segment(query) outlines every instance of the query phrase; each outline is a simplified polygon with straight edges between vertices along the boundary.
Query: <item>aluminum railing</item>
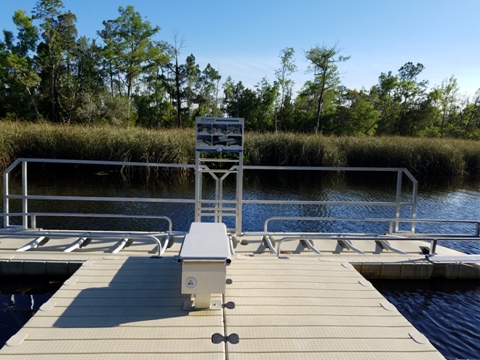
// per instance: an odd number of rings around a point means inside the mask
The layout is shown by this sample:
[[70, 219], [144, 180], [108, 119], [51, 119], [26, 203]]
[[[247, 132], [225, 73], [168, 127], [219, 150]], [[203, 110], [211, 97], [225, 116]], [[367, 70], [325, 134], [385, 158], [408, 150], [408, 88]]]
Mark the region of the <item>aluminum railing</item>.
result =
[[[172, 222], [167, 216], [147, 215], [121, 214], [85, 214], [63, 213], [29, 212], [29, 201], [86, 201], [109, 202], [162, 203], [175, 203], [194, 204], [195, 200], [191, 199], [154, 198], [138, 197], [109, 197], [87, 196], [71, 196], [33, 195], [29, 195], [28, 188], [28, 163], [35, 163], [62, 164], [88, 165], [103, 165], [129, 167], [181, 168], [194, 169], [194, 165], [182, 164], [147, 163], [131, 162], [106, 161], [84, 160], [37, 159], [30, 159], [20, 158], [15, 161], [4, 171], [3, 178], [3, 191], [4, 211], [3, 215], [4, 227], [7, 228], [11, 227], [10, 220], [11, 216], [22, 216], [22, 222], [21, 226], [23, 229], [36, 228], [36, 216], [103, 217], [115, 218], [120, 217], [154, 218], [164, 220], [169, 223], [169, 231], [172, 231]], [[19, 166], [21, 166], [21, 179], [22, 187], [21, 194], [10, 194], [10, 174]], [[21, 200], [21, 212], [10, 213], [10, 200]]]
[[[480, 220], [408, 219], [357, 218], [310, 217], [273, 217], [266, 220], [264, 224], [264, 230], [263, 241], [265, 245], [274, 254], [280, 256], [281, 250], [281, 244], [288, 241], [300, 241], [304, 247], [309, 249], [318, 255], [320, 252], [313, 245], [310, 240], [316, 239], [329, 240], [335, 240], [340, 242], [348, 248], [358, 253], [364, 253], [349, 242], [352, 240], [373, 240], [379, 243], [382, 247], [394, 252], [404, 253], [388, 244], [388, 240], [419, 240], [430, 241], [430, 245], [429, 252], [434, 255], [438, 240], [453, 240], [476, 241], [480, 240]], [[376, 233], [341, 233], [303, 232], [299, 231], [287, 234], [277, 234], [269, 230], [269, 224], [276, 221], [287, 222], [297, 221], [322, 222], [347, 222], [384, 223], [388, 225], [388, 230], [382, 234]], [[403, 231], [399, 232], [394, 230], [395, 226], [402, 223], [413, 224], [441, 224], [472, 225], [472, 231], [469, 233], [423, 233]], [[273, 236], [278, 236], [274, 241]]]
[[[266, 166], [243, 166], [242, 170], [234, 166], [225, 173], [237, 171], [237, 176], [243, 177], [243, 170], [252, 171], [273, 171], [277, 172], [288, 171], [339, 172], [379, 172], [396, 174], [397, 181], [394, 201], [348, 201], [312, 200], [242, 199], [242, 188], [237, 185], [236, 200], [223, 199], [222, 191], [216, 195], [215, 200], [204, 199], [196, 193], [194, 199], [185, 198], [179, 199], [167, 198], [125, 197], [83, 196], [46, 195], [30, 195], [28, 188], [28, 165], [37, 163], [103, 166], [163, 168], [171, 168], [195, 170], [202, 173], [212, 173], [216, 176], [217, 169], [211, 169], [203, 165], [199, 167], [193, 164], [176, 164], [81, 160], [39, 159], [20, 158], [10, 165], [3, 174], [4, 208], [3, 220], [5, 229], [11, 227], [11, 217], [21, 217], [21, 229], [31, 229], [37, 227], [37, 217], [56, 216], [68, 216], [119, 217], [124, 216], [163, 219], [167, 218], [154, 214], [143, 215], [125, 214], [77, 214], [60, 212], [56, 213], [35, 212], [29, 211], [29, 201], [62, 201], [67, 202], [76, 201], [158, 203], [167, 203], [190, 204], [199, 209], [205, 204], [212, 204], [211, 215], [215, 221], [221, 218], [220, 214], [236, 217], [236, 227], [232, 230], [237, 234], [242, 233], [242, 205], [307, 205], [318, 206], [322, 205], [335, 206], [339, 205], [358, 206], [387, 206], [395, 209], [395, 219], [399, 220], [402, 207], [411, 209], [410, 218], [415, 220], [416, 216], [418, 182], [405, 168], [373, 168], [361, 167], [357, 168], [343, 167]], [[10, 174], [19, 167], [21, 171], [21, 191], [16, 193], [10, 193]], [[407, 201], [401, 200], [406, 197], [402, 193], [402, 180], [405, 176], [411, 182], [411, 192]], [[10, 204], [12, 200], [21, 201], [21, 211], [10, 212]], [[394, 231], [398, 231], [398, 222], [392, 222]], [[415, 222], [411, 221], [411, 232], [415, 231]], [[170, 220], [169, 230], [171, 233], [173, 225]], [[240, 202], [241, 207], [231, 207]], [[195, 192], [201, 191], [196, 184]]]
[[[325, 172], [343, 172], [347, 173], [356, 172], [383, 173], [391, 173], [396, 174], [396, 188], [394, 201], [351, 201], [347, 200], [343, 201], [317, 201], [295, 200], [270, 200], [266, 199], [258, 200], [244, 200], [241, 202], [245, 205], [251, 204], [255, 205], [283, 205], [287, 204], [294, 205], [323, 205], [336, 206], [340, 205], [357, 206], [386, 207], [391, 207], [395, 209], [395, 215], [394, 219], [400, 219], [401, 213], [401, 209], [410, 207], [410, 213], [411, 219], [415, 219], [417, 214], [418, 186], [418, 182], [412, 174], [405, 168], [357, 167], [322, 167], [290, 166], [243, 166], [244, 170], [253, 170], [257, 171], [261, 170], [278, 171], [302, 171]], [[409, 201], [402, 201], [402, 195], [403, 179], [404, 175], [411, 182], [411, 192]], [[395, 227], [394, 231], [399, 231], [399, 223], [394, 221], [392, 223]], [[411, 232], [415, 232], [415, 222], [410, 222]]]

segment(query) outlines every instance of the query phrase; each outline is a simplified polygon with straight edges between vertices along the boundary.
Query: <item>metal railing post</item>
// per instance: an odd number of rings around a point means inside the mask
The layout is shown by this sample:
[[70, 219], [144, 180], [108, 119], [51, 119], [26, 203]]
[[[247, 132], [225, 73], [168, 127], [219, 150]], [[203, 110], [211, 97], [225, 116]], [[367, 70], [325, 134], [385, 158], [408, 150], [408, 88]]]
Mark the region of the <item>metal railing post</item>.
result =
[[[412, 190], [412, 204], [411, 217], [414, 221], [416, 218], [416, 213], [418, 197], [418, 182], [415, 178], [407, 169], [402, 169], [403, 173], [409, 178], [411, 182], [413, 187]], [[415, 230], [416, 222], [412, 221], [410, 231], [415, 234]]]
[[215, 209], [214, 214], [215, 212], [214, 222], [218, 223], [223, 221], [222, 215], [222, 211], [223, 203], [220, 202], [223, 200], [223, 178], [219, 178], [219, 177], [215, 175]]
[[[412, 219], [416, 219], [417, 210], [418, 192], [418, 183], [415, 179], [415, 181], [413, 181], [413, 193], [412, 198], [413, 196], [412, 203], [412, 210], [411, 217]], [[414, 233], [415, 233], [416, 225], [415, 221], [414, 223], [413, 221], [411, 224], [411, 232]]]
[[28, 196], [27, 169], [27, 164], [28, 164], [26, 160], [25, 159], [22, 163], [22, 211], [24, 215], [23, 214], [22, 227], [25, 229], [29, 228], [28, 227], [28, 215], [27, 217], [28, 209]]
[[[397, 220], [400, 219], [400, 215], [401, 207], [400, 202], [401, 204], [402, 188], [402, 183], [403, 171], [399, 170], [397, 172], [397, 177], [396, 198], [396, 208], [395, 217]], [[399, 222], [395, 222], [395, 232], [399, 232]]]
[[4, 205], [4, 214], [3, 218], [4, 222], [4, 227], [9, 227], [10, 223], [9, 222], [10, 218], [8, 214], [9, 214], [9, 172], [5, 171], [3, 178], [3, 183], [4, 199], [3, 198]]
[[196, 152], [195, 163], [195, 222], [200, 222], [201, 204], [202, 182], [202, 174], [200, 170], [200, 156], [199, 152]]
[[242, 210], [243, 198], [243, 151], [239, 156], [239, 160], [236, 185], [237, 186], [236, 193], [236, 217], [235, 221], [236, 225], [236, 234], [239, 235], [242, 233], [242, 226], [243, 218], [242, 214], [243, 208]]

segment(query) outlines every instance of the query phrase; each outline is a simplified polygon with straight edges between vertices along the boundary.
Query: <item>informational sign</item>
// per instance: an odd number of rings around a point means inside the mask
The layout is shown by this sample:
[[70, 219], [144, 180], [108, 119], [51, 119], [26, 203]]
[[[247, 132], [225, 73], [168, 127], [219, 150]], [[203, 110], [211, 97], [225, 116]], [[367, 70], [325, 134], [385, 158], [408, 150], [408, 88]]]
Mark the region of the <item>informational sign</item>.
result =
[[227, 118], [205, 117], [196, 117], [196, 151], [203, 152], [243, 152], [243, 140], [244, 118]]

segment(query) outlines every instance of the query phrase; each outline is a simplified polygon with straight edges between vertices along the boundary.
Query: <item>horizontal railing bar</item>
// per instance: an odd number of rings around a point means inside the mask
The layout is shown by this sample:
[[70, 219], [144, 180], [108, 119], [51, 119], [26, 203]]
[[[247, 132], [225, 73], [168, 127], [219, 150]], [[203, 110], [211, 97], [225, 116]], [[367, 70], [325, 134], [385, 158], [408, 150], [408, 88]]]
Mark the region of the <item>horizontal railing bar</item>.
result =
[[113, 161], [91, 160], [79, 160], [57, 159], [49, 159], [27, 158], [20, 158], [15, 161], [18, 162], [41, 163], [53, 163], [76, 164], [99, 165], [126, 166], [154, 167], [184, 168], [196, 169], [194, 164], [184, 164], [162, 163], [136, 162]]
[[342, 232], [334, 233], [320, 233], [311, 231], [309, 232], [285, 232], [271, 231], [267, 233], [258, 231], [247, 231], [242, 234], [245, 236], [261, 236], [267, 234], [267, 235], [281, 238], [286, 237], [290, 237], [300, 239], [317, 239], [336, 240], [340, 239], [359, 240], [397, 240], [401, 241], [422, 240], [430, 240], [434, 239], [441, 240], [460, 240], [471, 241], [480, 240], [480, 236], [465, 234], [419, 234], [415, 233], [407, 234], [402, 233], [388, 234], [364, 233], [346, 233]]
[[307, 166], [273, 166], [251, 165], [243, 165], [243, 170], [301, 170], [324, 171], [343, 171], [347, 172], [352, 171], [358, 171], [379, 172], [406, 172], [406, 168], [398, 168], [376, 167], [375, 168], [369, 167], [329, 167]]
[[[424, 234], [429, 236], [425, 237], [421, 236], [406, 237], [387, 235], [379, 236], [381, 235], [366, 235], [359, 234], [345, 235], [344, 233], [332, 234], [326, 236], [323, 234], [298, 234], [282, 233], [279, 239], [275, 238], [275, 242], [286, 240], [318, 239], [327, 240], [350, 240], [354, 241], [369, 240], [390, 240], [403, 241], [422, 240], [427, 241], [438, 240], [473, 241], [480, 240], [480, 236], [470, 236], [462, 235], [457, 236], [449, 235], [448, 238], [442, 238], [435, 236], [430, 236], [430, 234]], [[267, 233], [271, 236], [275, 236], [275, 233]]]
[[[161, 203], [165, 202], [178, 203], [195, 203], [195, 199], [180, 199], [158, 198], [137, 198], [115, 197], [101, 197], [79, 196], [59, 196], [27, 195], [26, 197], [21, 195], [7, 195], [6, 198], [13, 199], [45, 200], [70, 201], [101, 201], [124, 202], [142, 202]], [[410, 206], [414, 204], [410, 202], [403, 202], [399, 203], [393, 202], [366, 202], [344, 201], [331, 201], [287, 200], [242, 200], [242, 204], [260, 204], [283, 205], [334, 205], [371, 206]], [[199, 201], [204, 204], [236, 204], [237, 200], [216, 200], [204, 199]]]
[[80, 196], [55, 196], [51, 195], [47, 196], [39, 195], [29, 195], [25, 196], [19, 195], [9, 195], [5, 198], [14, 199], [44, 200], [55, 200], [59, 201], [63, 200], [74, 201], [91, 201], [132, 202], [141, 202], [160, 203], [164, 202], [179, 203], [195, 203], [195, 199], [180, 199], [158, 198], [141, 198], [119, 197], [102, 197]]
[[237, 163], [239, 162], [238, 158], [237, 160], [233, 159], [226, 159], [208, 158], [200, 158], [199, 160], [202, 162], [220, 162], [233, 163]]
[[[159, 203], [180, 203], [191, 204], [195, 203], [195, 199], [179, 199], [157, 198], [135, 198], [113, 197], [90, 197], [68, 196], [52, 196], [28, 195], [25, 197], [21, 195], [8, 195], [7, 198], [12, 199], [44, 200], [67, 201], [87, 201], [120, 202], [136, 202]], [[290, 201], [274, 200], [243, 200], [242, 204], [247, 205], [251, 204], [280, 205], [339, 205], [362, 206], [411, 206], [413, 203], [404, 202], [400, 203], [390, 202], [361, 202], [339, 201], [298, 201], [294, 200]], [[200, 203], [205, 204], [223, 204], [228, 205], [237, 203], [237, 200], [201, 200]]]
[[[374, 222], [397, 223], [448, 223], [469, 224], [473, 224], [480, 225], [480, 220], [453, 220], [431, 219], [408, 219], [386, 218], [346, 218], [324, 217], [271, 217], [265, 221], [264, 226], [264, 232], [268, 234], [268, 226], [270, 222], [275, 221], [324, 221], [365, 222]], [[407, 232], [402, 234], [408, 234]]]
[[242, 203], [246, 205], [251, 204], [262, 204], [285, 205], [289, 205], [293, 204], [298, 205], [347, 205], [366, 206], [364, 205], [373, 206], [410, 206], [414, 204], [410, 202], [399, 202], [401, 203], [393, 202], [376, 202], [354, 201], [329, 201], [323, 200], [319, 201], [305, 200], [286, 200], [288, 201], [280, 200], [243, 200]]
[[480, 220], [467, 219], [461, 220], [463, 219], [425, 219], [393, 218], [346, 218], [324, 217], [272, 217], [266, 220], [268, 221], [287, 220], [297, 220], [301, 221], [305, 220], [320, 221], [325, 220], [329, 221], [334, 220], [345, 221], [349, 220], [354, 221], [363, 221], [370, 222], [374, 221], [383, 222], [392, 222], [409, 223], [413, 222], [418, 223], [461, 223], [476, 224], [480, 224]]
[[236, 215], [236, 212], [230, 211], [231, 212], [226, 212], [221, 210], [217, 210], [211, 209], [213, 210], [206, 209], [202, 209], [197, 213], [208, 214], [215, 214], [222, 215], [220, 214], [232, 215]]
[[[33, 218], [44, 216], [47, 217], [83, 217], [106, 218], [132, 218], [153, 219], [164, 220], [168, 222], [169, 229], [169, 233], [173, 233], [173, 223], [171, 219], [167, 216], [155, 215], [149, 215], [127, 214], [112, 214], [100, 213], [102, 214], [94, 213], [60, 213], [38, 212], [30, 212], [26, 213], [9, 213], [8, 215], [13, 217], [18, 216], [27, 216]], [[0, 216], [4, 216], [6, 214], [0, 214]]]
[[229, 174], [234, 173], [238, 173], [238, 170], [224, 169], [200, 169], [201, 172], [216, 173], [227, 173]]
[[223, 203], [224, 204], [235, 204], [238, 202], [235, 200], [217, 200], [203, 199], [199, 201], [199, 202], [203, 204], [219, 204]]
[[138, 231], [104, 230], [82, 230], [74, 229], [72, 230], [64, 229], [11, 229], [0, 229], [0, 234], [8, 235], [12, 234], [24, 236], [32, 235], [45, 235], [64, 236], [69, 237], [73, 235], [84, 235], [107, 236], [109, 237], [122, 235], [126, 237], [133, 236], [144, 237], [159, 236], [163, 236], [168, 234], [168, 232], [162, 231]]
[[237, 214], [214, 213], [200, 213], [198, 214], [202, 217], [214, 217], [218, 216], [227, 217], [235, 217], [236, 215]]
[[140, 218], [161, 219], [166, 219], [170, 220], [170, 218], [165, 216], [149, 215], [127, 214], [111, 214], [103, 213], [99, 214], [95, 213], [60, 213], [38, 212], [30, 212], [26, 213], [9, 213], [9, 215], [18, 216], [50, 216], [57, 217], [61, 216], [80, 217], [101, 217], [124, 218]]
[[[161, 163], [137, 162], [114, 161], [90, 160], [51, 159], [26, 158], [18, 158], [11, 167], [13, 167], [20, 162], [24, 161], [32, 163], [53, 163], [76, 164], [86, 164], [130, 166], [153, 167], [189, 168], [195, 169], [195, 164], [183, 164]], [[243, 170], [301, 170], [324, 171], [343, 171], [348, 172], [352, 171], [385, 172], [403, 172], [408, 176], [409, 172], [406, 168], [370, 167], [334, 167], [288, 166], [270, 166], [248, 165], [243, 165]], [[228, 162], [238, 162], [238, 160], [226, 159], [200, 159], [203, 161]]]
[[286, 232], [270, 231], [268, 232], [245, 232], [244, 235], [258, 236], [267, 234], [271, 236], [283, 236], [303, 238], [337, 238], [341, 239], [343, 237], [358, 237], [358, 239], [382, 239], [386, 240], [390, 239], [409, 240], [412, 238], [420, 238], [429, 237], [436, 238], [441, 237], [464, 238], [468, 239], [475, 238], [480, 238], [480, 235], [462, 234], [441, 234], [419, 233], [386, 233], [382, 234], [376, 233], [363, 233], [329, 232], [325, 233], [312, 231], [304, 232]]

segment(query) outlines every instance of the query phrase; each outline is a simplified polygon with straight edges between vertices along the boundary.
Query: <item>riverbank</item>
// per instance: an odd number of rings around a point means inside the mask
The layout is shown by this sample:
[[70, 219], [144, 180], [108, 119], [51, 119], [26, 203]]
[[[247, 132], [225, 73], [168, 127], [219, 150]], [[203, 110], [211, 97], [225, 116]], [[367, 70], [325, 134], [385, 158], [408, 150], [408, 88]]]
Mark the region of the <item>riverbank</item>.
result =
[[[251, 165], [341, 166], [405, 167], [418, 178], [451, 180], [480, 176], [480, 142], [454, 139], [439, 139], [392, 137], [329, 137], [312, 134], [282, 133], [260, 133], [252, 132], [245, 134], [244, 154], [244, 163]], [[20, 157], [107, 160], [112, 161], [130, 161], [168, 163], [193, 163], [195, 155], [194, 129], [164, 129], [156, 130], [140, 128], [124, 128], [109, 126], [87, 126], [40, 124], [0, 121], [0, 170], [4, 170], [11, 162]]]

